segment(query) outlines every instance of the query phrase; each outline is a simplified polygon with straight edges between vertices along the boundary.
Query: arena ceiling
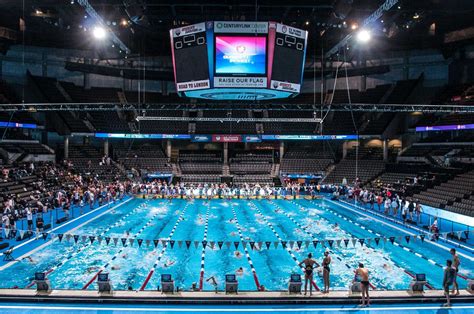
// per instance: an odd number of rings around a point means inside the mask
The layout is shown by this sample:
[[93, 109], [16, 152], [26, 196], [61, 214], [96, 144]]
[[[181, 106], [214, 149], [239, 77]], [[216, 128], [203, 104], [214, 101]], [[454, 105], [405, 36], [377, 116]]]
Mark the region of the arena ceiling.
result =
[[[130, 49], [132, 54], [151, 56], [166, 56], [170, 54], [168, 32], [170, 28], [177, 27], [207, 20], [264, 21], [272, 20], [308, 30], [310, 34], [308, 52], [308, 56], [319, 56], [322, 51], [330, 49], [362, 23], [364, 19], [376, 10], [385, 0], [294, 0], [286, 1], [264, 0], [208, 0], [204, 1], [180, 0], [87, 0], [103, 19], [109, 29]], [[474, 0], [399, 0], [397, 4], [380, 18], [371, 28], [377, 40], [373, 44], [376, 49], [370, 51], [384, 52], [388, 50], [430, 48], [441, 48], [472, 40], [466, 31], [473, 27]], [[98, 47], [90, 35], [95, 23], [93, 19], [80, 4], [86, 0], [5, 0], [0, 2], [0, 42], [3, 52], [12, 44], [20, 44], [62, 48], [95, 49], [118, 49], [110, 45]], [[445, 41], [451, 33], [451, 41]]]

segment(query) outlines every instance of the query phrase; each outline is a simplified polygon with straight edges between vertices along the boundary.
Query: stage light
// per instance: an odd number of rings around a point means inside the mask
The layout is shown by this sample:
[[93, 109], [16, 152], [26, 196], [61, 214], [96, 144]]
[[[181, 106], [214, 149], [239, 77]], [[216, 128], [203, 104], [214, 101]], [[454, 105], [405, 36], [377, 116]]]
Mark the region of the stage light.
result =
[[98, 26], [93, 29], [93, 34], [94, 38], [100, 40], [104, 39], [107, 35], [107, 31], [102, 27]]
[[126, 19], [122, 19], [120, 23], [123, 27], [126, 27], [128, 25], [128, 21]]
[[307, 21], [306, 20], [305, 25], [309, 25], [310, 23], [311, 22]]
[[353, 30], [356, 30], [358, 28], [358, 24], [357, 23], [353, 23], [351, 26], [352, 31]]
[[356, 37], [357, 41], [361, 42], [362, 43], [367, 43], [371, 38], [371, 33], [369, 31], [365, 30], [361, 30], [357, 33]]
[[419, 19], [420, 15], [417, 13], [415, 13], [413, 17], [413, 19]]

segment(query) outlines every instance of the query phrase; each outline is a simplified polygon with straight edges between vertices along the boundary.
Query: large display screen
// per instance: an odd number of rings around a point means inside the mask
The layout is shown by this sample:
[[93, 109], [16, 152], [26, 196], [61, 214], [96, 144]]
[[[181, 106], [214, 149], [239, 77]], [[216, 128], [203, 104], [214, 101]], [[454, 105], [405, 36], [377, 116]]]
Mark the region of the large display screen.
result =
[[216, 74], [232, 74], [243, 75], [247, 74], [254, 75], [265, 75], [266, 71], [266, 37], [262, 36], [216, 36], [215, 44], [215, 70]]

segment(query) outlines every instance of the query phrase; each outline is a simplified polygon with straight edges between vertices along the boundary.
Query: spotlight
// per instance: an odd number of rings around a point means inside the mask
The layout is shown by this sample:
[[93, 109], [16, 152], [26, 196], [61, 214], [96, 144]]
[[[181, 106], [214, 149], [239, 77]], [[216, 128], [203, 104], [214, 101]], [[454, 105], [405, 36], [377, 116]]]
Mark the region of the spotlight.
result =
[[71, 0], [70, 2], [72, 6], [73, 5], [75, 4], [75, 0]]
[[351, 26], [351, 30], [356, 30], [358, 28], [358, 24], [357, 23], [353, 23]]
[[94, 38], [99, 39], [97, 40], [101, 40], [104, 39], [107, 35], [107, 31], [102, 27], [98, 26], [93, 29], [93, 34]]
[[367, 30], [361, 30], [357, 33], [356, 37], [357, 41], [361, 42], [362, 43], [367, 43], [371, 38], [371, 33]]
[[124, 27], [126, 27], [128, 25], [128, 21], [125, 19], [121, 19], [121, 20], [120, 24]]
[[309, 25], [310, 23], [311, 22], [307, 21], [306, 20], [305, 25]]

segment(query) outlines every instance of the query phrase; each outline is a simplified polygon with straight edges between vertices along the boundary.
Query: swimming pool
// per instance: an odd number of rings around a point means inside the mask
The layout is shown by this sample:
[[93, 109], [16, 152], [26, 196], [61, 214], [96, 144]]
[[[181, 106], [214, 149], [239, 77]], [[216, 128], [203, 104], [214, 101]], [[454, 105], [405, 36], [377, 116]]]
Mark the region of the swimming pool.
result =
[[[224, 289], [224, 276], [242, 267], [244, 274], [237, 276], [240, 290], [257, 290], [263, 285], [266, 290], [286, 290], [289, 274], [302, 271], [297, 265], [310, 251], [320, 263], [324, 250], [330, 249], [333, 262], [331, 266], [331, 288], [338, 290], [346, 290], [354, 276], [353, 271], [360, 261], [370, 270], [372, 284], [379, 290], [405, 290], [415, 273], [425, 273], [430, 286], [440, 290], [442, 279], [442, 266], [450, 256], [448, 251], [439, 244], [412, 238], [408, 243], [405, 238], [408, 234], [402, 229], [361, 213], [346, 205], [324, 200], [213, 200], [209, 202], [202, 200], [189, 201], [178, 199], [171, 201], [134, 199], [68, 233], [78, 236], [66, 242], [66, 234], [60, 242], [57, 237], [52, 241], [48, 241], [29, 253], [30, 258], [2, 267], [0, 288], [34, 288], [31, 284], [35, 271], [46, 271], [54, 289], [96, 289], [95, 278], [99, 271], [109, 272], [115, 290], [155, 290], [160, 284], [160, 273], [171, 274], [180, 289], [189, 290], [193, 283], [205, 290], [215, 289], [206, 279], [212, 276], [216, 278], [220, 289]], [[461, 273], [472, 279], [474, 271], [472, 256], [461, 257]], [[457, 278], [461, 288], [466, 286], [466, 280]], [[322, 286], [322, 278], [315, 276], [316, 285]], [[362, 245], [357, 239], [366, 239]], [[374, 238], [380, 238], [378, 245]], [[160, 239], [168, 241], [154, 241]]]

